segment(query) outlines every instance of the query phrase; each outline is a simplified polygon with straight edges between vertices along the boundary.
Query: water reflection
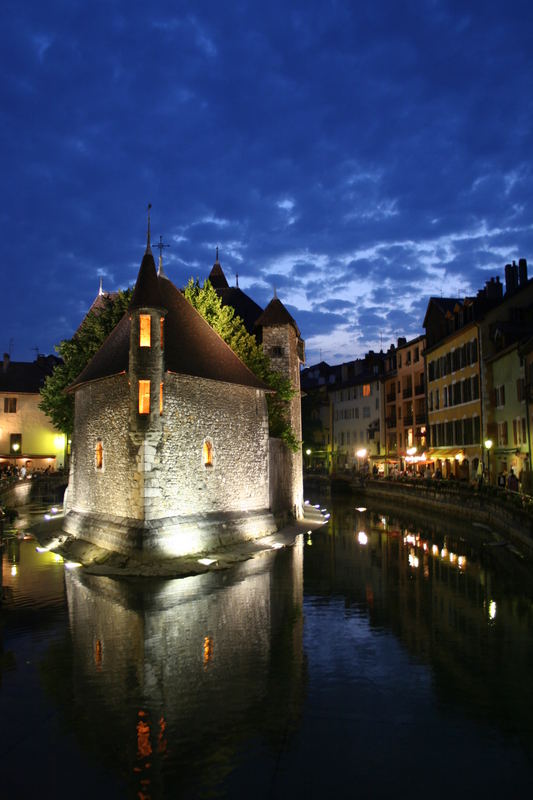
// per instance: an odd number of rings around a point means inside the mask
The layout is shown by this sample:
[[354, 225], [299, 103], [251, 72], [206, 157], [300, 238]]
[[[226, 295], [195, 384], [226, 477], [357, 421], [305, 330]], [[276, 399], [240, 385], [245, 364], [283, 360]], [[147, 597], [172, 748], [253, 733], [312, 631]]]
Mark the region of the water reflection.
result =
[[69, 713], [89, 746], [134, 784], [141, 797], [162, 796], [170, 785], [183, 792], [217, 787], [242, 758], [242, 751], [252, 737], [267, 734], [273, 747], [292, 725], [300, 710], [302, 682], [302, 546], [246, 562], [230, 572], [214, 573], [188, 579], [137, 583], [90, 576], [76, 570], [65, 575], [73, 649], [72, 682], [74, 708]]
[[[1, 791], [8, 797], [70, 796], [74, 780], [77, 797], [139, 798], [219, 796], [264, 798], [346, 796], [381, 797], [408, 790], [412, 796], [519, 796], [533, 779], [533, 691], [530, 678], [533, 661], [533, 585], [531, 569], [505, 547], [495, 546], [488, 531], [443, 520], [404, 518], [384, 509], [335, 503], [329, 527], [302, 536], [296, 548], [275, 551], [228, 570], [190, 579], [146, 582], [107, 579], [65, 569], [52, 553], [36, 553], [35, 543], [9, 540], [3, 553], [3, 601], [0, 619], [0, 711], [9, 742], [0, 753], [4, 776]], [[43, 735], [53, 743], [54, 757], [61, 766], [61, 785], [42, 757]], [[38, 772], [26, 769], [40, 758]]]
[[336, 507], [328, 535], [314, 538], [314, 548], [306, 550], [305, 573], [305, 595], [319, 598], [341, 596], [346, 607], [365, 617], [375, 635], [392, 632], [414, 663], [430, 665], [434, 693], [444, 707], [495, 725], [505, 734], [518, 736], [532, 758], [533, 752], [533, 691], [530, 676], [533, 663], [533, 593], [532, 570], [514, 553], [491, 538], [490, 531], [471, 526], [466, 528], [453, 521], [424, 518], [417, 524], [404, 518], [345, 503]]

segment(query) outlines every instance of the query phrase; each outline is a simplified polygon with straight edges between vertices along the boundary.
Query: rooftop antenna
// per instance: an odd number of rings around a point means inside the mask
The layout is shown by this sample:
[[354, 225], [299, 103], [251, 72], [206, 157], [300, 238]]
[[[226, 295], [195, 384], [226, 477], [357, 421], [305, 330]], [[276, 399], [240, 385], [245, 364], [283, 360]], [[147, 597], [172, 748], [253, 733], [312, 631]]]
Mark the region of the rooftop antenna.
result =
[[150, 221], [150, 211], [152, 207], [152, 203], [148, 203], [147, 210], [147, 245], [146, 252], [151, 252], [151, 242]]
[[163, 264], [162, 255], [164, 247], [170, 247], [170, 245], [163, 243], [162, 236], [160, 234], [160, 239], [156, 246], [159, 250], [159, 254], [158, 273], [159, 276], [166, 277], [163, 268]]

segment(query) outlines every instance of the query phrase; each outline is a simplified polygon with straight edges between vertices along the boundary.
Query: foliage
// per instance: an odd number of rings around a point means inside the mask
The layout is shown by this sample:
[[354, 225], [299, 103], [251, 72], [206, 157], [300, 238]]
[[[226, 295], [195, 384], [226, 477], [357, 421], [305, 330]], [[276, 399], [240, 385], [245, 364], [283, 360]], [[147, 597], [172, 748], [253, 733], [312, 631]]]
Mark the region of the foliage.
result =
[[267, 396], [270, 436], [281, 438], [289, 449], [296, 452], [301, 446], [292, 429], [288, 418], [289, 404], [295, 393], [289, 379], [273, 368], [270, 359], [257, 342], [254, 336], [248, 333], [241, 318], [236, 315], [233, 307], [224, 305], [209, 281], [205, 281], [202, 287], [198, 280], [190, 279], [185, 289], [185, 296], [211, 326], [224, 340], [255, 375], [276, 392]]
[[112, 295], [103, 295], [101, 305], [86, 316], [78, 330], [71, 339], [64, 340], [55, 348], [61, 358], [63, 363], [55, 367], [53, 372], [46, 380], [41, 392], [40, 408], [51, 420], [55, 428], [69, 436], [73, 433], [74, 399], [73, 394], [67, 394], [65, 390], [79, 375], [127, 310], [133, 290], [129, 289]]

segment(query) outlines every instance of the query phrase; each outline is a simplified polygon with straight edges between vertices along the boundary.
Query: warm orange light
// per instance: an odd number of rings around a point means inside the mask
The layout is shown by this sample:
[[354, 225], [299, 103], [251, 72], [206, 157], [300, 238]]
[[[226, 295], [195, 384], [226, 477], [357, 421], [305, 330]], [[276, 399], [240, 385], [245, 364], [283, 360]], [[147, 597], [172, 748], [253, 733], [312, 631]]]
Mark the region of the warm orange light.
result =
[[211, 637], [204, 637], [203, 657], [204, 667], [206, 667], [208, 663], [213, 657], [213, 641]]
[[370, 384], [367, 384], [363, 385], [363, 396], [365, 397], [370, 396]]
[[161, 382], [160, 385], [159, 405], [159, 410], [160, 416], [163, 412], [163, 382]]
[[101, 441], [97, 441], [95, 449], [95, 465], [98, 470], [103, 469], [103, 446]]
[[164, 348], [164, 319], [162, 316], [160, 319], [160, 342], [161, 350], [165, 349]]
[[205, 441], [203, 445], [203, 460], [204, 466], [213, 466], [213, 458], [212, 445], [209, 441]]
[[150, 315], [140, 315], [140, 347], [151, 347], [151, 320]]
[[150, 740], [150, 726], [142, 720], [140, 720], [137, 725], [137, 755], [141, 758], [145, 758], [152, 754], [152, 748]]
[[150, 414], [150, 380], [139, 380], [139, 414]]

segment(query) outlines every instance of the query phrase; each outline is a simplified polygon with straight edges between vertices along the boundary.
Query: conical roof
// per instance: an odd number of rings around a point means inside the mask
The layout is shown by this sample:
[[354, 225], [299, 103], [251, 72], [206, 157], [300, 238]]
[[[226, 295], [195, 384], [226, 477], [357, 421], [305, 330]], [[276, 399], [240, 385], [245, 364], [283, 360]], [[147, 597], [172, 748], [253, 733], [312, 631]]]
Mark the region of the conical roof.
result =
[[161, 308], [163, 304], [160, 295], [158, 277], [155, 262], [151, 250], [148, 246], [142, 260], [132, 298], [129, 307], [130, 311], [140, 308]]
[[[156, 277], [157, 287], [153, 285], [150, 265], [145, 254], [138, 277], [143, 281], [142, 292], [136, 284], [131, 307], [159, 307], [166, 310], [165, 327], [164, 367], [166, 371], [247, 386], [267, 391], [268, 387], [241, 361], [224, 341], [211, 327], [167, 277]], [[128, 371], [131, 321], [127, 313], [118, 324], [83, 371], [69, 388], [73, 389], [83, 383]], [[155, 273], [155, 266], [152, 256], [151, 261]], [[133, 305], [136, 298], [138, 305]]]
[[296, 323], [279, 298], [274, 297], [267, 306], [263, 312], [258, 318], [254, 324], [258, 327], [269, 327], [289, 324], [291, 324], [300, 338], [300, 332]]
[[227, 280], [220, 264], [217, 260], [214, 264], [208, 277], [208, 281], [209, 280], [214, 289], [224, 289], [229, 287]]

